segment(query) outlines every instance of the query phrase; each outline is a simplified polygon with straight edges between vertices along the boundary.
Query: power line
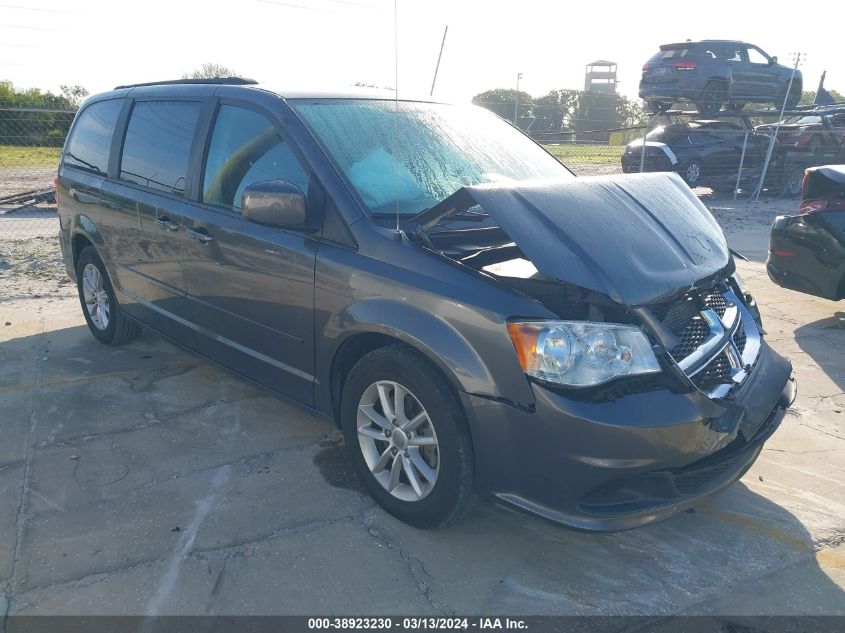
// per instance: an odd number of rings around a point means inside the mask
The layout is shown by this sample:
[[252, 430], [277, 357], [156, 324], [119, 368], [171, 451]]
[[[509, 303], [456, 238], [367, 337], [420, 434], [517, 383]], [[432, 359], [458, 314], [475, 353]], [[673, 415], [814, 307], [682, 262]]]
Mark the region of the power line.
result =
[[50, 9], [35, 7], [29, 7], [18, 5], [0, 4], [0, 8], [6, 8], [22, 10], [42, 12], [48, 13], [59, 14], [82, 15], [81, 13], [77, 12], [64, 10]]
[[326, 1], [335, 3], [340, 4], [354, 6], [376, 10], [382, 10], [382, 8], [374, 5], [361, 3], [348, 0], [326, 0]]
[[256, 0], [259, 2], [273, 5], [286, 7], [307, 10], [328, 13], [332, 13], [329, 10], [316, 7], [302, 5], [284, 2], [282, 2], [275, 0]]
[[60, 29], [45, 28], [41, 27], [27, 26], [20, 25], [0, 24], [0, 28], [8, 28], [30, 30], [43, 31], [58, 32]]

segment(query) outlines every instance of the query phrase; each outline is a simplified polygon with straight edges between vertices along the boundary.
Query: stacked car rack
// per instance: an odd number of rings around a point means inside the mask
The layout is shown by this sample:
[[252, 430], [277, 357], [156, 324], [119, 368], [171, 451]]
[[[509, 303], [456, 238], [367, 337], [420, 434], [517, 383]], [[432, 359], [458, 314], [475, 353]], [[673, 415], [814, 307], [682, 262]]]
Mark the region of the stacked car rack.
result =
[[[756, 131], [773, 139], [770, 151], [771, 159], [758, 168], [747, 168], [746, 161], [749, 137], [755, 133], [755, 119], [770, 119], [781, 120], [790, 117], [845, 115], [845, 103], [801, 106], [785, 111], [779, 109], [723, 111], [707, 115], [707, 119], [722, 119], [739, 121], [745, 132], [741, 156], [737, 173], [722, 177], [736, 178], [732, 184], [734, 198], [740, 189], [753, 189], [754, 195], [758, 195], [764, 188], [790, 196], [799, 194], [805, 169], [822, 164], [845, 163], [845, 132], [840, 136], [831, 133], [833, 141], [828, 148], [820, 145], [816, 151], [799, 151], [778, 143], [778, 126], [774, 124], [774, 134], [770, 135], [767, 131]], [[668, 124], [703, 117], [698, 111], [668, 109], [652, 113], [646, 126], [646, 135], [663, 118]], [[640, 159], [640, 171], [646, 171], [646, 146], [644, 143]]]

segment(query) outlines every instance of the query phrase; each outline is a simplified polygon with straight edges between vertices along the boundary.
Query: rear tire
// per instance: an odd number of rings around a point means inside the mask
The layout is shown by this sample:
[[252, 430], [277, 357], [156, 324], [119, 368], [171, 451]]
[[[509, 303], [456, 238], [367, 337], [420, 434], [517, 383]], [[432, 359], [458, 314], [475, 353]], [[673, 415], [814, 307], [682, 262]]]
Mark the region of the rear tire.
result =
[[77, 261], [76, 270], [78, 293], [83, 314], [91, 332], [97, 340], [107, 345], [121, 345], [139, 336], [142, 330], [137, 324], [127, 318], [122, 314], [106, 269], [94, 246], [88, 246], [82, 250]]
[[719, 82], [713, 81], [707, 83], [697, 103], [697, 108], [700, 114], [708, 116], [719, 112], [727, 100], [727, 97], [724, 85]]
[[340, 414], [346, 447], [358, 475], [370, 494], [382, 508], [400, 520], [418, 528], [433, 528], [443, 526], [467, 514], [477, 498], [474, 487], [474, 455], [463, 408], [441, 373], [422, 355], [402, 344], [394, 344], [373, 351], [361, 358], [351, 370], [343, 386]]
[[671, 107], [672, 103], [658, 100], [650, 100], [646, 103], [651, 113], [659, 113], [663, 112], [667, 110]]
[[691, 188], [701, 186], [703, 185], [703, 170], [702, 163], [696, 159], [692, 159], [686, 163], [681, 172], [682, 177]]

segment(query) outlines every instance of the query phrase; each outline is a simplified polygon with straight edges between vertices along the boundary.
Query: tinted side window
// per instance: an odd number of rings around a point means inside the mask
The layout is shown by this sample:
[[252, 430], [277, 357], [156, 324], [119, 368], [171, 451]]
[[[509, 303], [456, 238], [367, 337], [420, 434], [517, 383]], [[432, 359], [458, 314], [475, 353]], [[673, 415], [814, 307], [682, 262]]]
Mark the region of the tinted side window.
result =
[[241, 193], [248, 184], [275, 179], [282, 179], [298, 185], [304, 193], [308, 192], [309, 176], [299, 162], [289, 144], [282, 138], [268, 119], [257, 112], [236, 106], [222, 105], [218, 111], [209, 146], [203, 181], [203, 202], [224, 206], [240, 212]]
[[133, 107], [126, 133], [120, 167], [120, 179], [178, 195], [184, 195], [191, 143], [200, 111], [200, 104], [196, 102], [160, 101], [156, 102], [137, 102]]
[[124, 103], [121, 98], [93, 103], [80, 113], [66, 146], [64, 156], [64, 164], [103, 174], [107, 172], [111, 139], [116, 122]]

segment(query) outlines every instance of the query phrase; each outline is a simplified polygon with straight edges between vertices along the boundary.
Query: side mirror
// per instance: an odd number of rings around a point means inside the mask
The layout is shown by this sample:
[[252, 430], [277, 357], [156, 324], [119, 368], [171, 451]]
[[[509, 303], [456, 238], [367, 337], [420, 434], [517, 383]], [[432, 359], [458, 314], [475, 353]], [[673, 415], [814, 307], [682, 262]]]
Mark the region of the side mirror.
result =
[[244, 188], [241, 198], [241, 210], [243, 217], [260, 224], [284, 228], [288, 228], [312, 232], [317, 229], [307, 226], [306, 199], [305, 195], [297, 185], [283, 180], [272, 180], [253, 183]]
[[772, 65], [777, 64], [778, 60], [777, 56], [772, 56], [769, 61], [771, 66]]

